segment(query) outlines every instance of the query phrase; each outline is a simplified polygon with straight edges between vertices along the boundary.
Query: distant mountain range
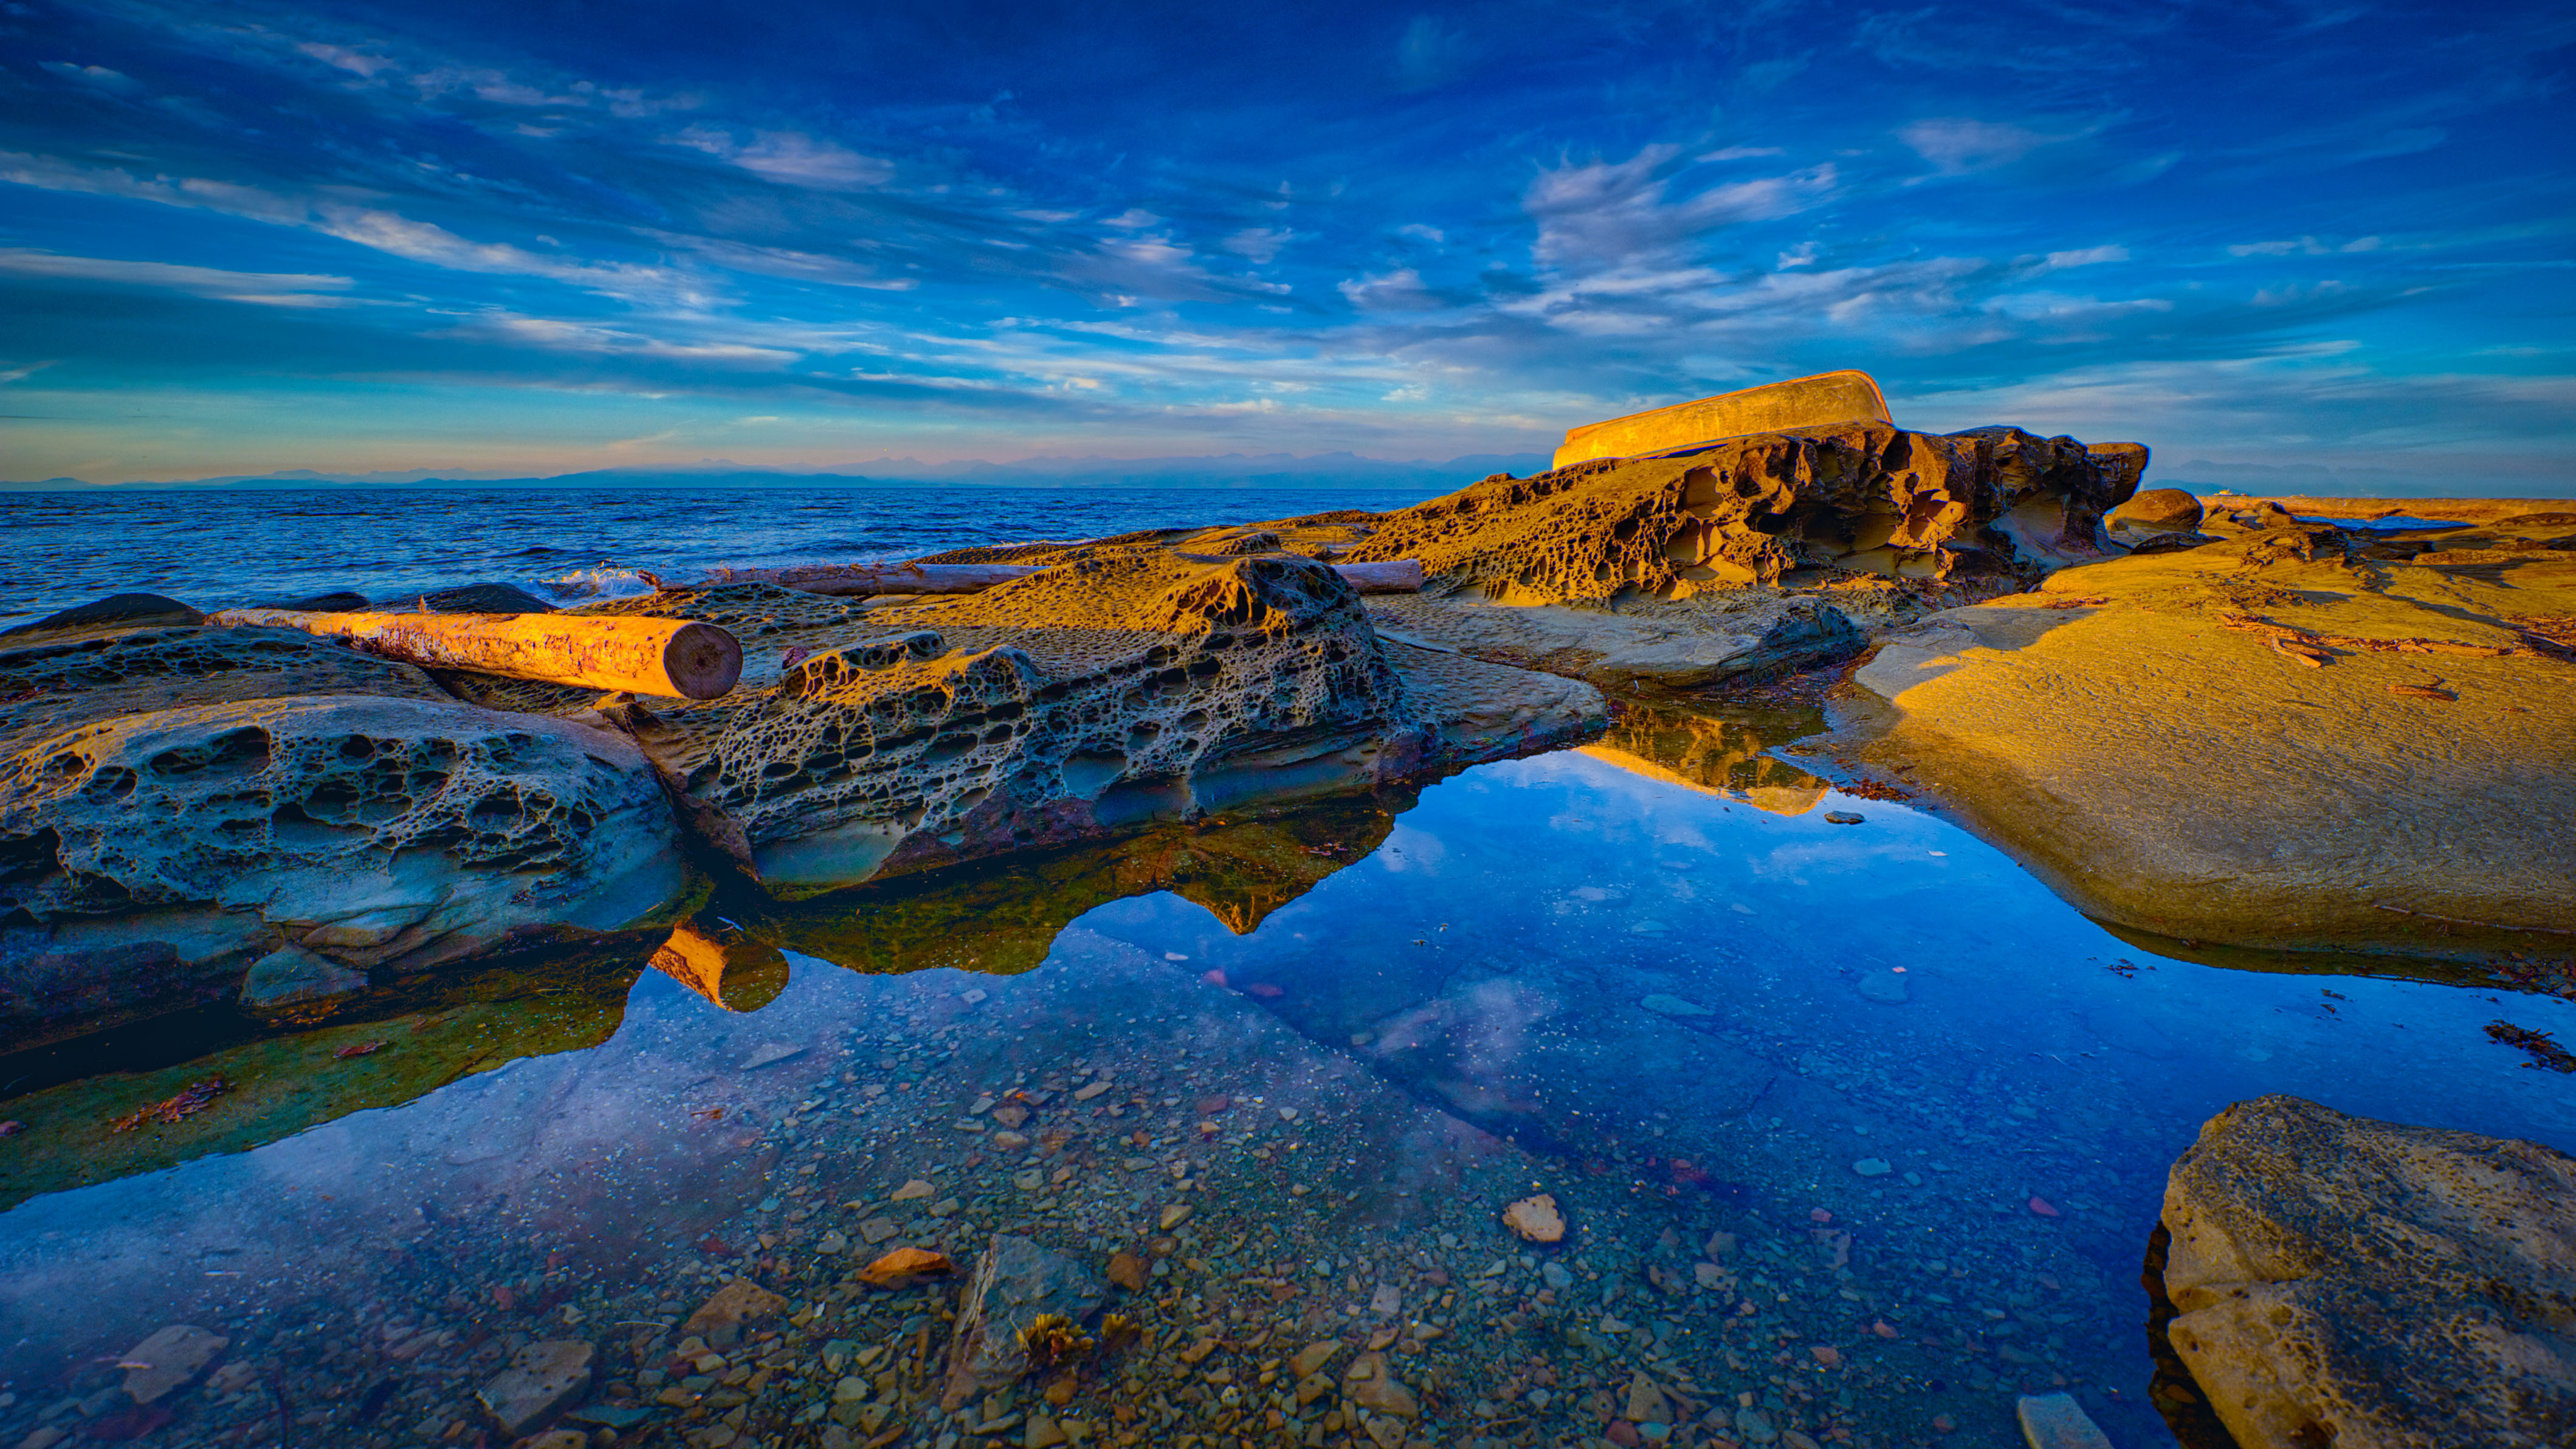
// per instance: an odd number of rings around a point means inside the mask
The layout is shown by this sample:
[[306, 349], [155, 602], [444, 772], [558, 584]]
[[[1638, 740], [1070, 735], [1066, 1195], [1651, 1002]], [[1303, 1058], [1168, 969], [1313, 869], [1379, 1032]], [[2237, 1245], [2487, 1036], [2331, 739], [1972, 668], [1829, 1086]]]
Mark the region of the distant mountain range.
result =
[[1470, 455], [1442, 461], [1392, 461], [1338, 452], [1310, 455], [1272, 454], [1130, 459], [1052, 456], [1005, 463], [881, 458], [854, 465], [856, 472], [801, 473], [749, 467], [721, 459], [674, 467], [597, 470], [544, 477], [481, 477], [429, 471], [350, 473], [301, 470], [192, 479], [94, 483], [68, 478], [0, 483], [0, 491], [85, 491], [183, 489], [291, 489], [323, 487], [596, 489], [607, 488], [779, 488], [917, 486], [931, 484], [1037, 487], [1232, 488], [1317, 487], [1453, 489], [1497, 472], [1525, 475], [1546, 469], [1550, 457], [1541, 453]]

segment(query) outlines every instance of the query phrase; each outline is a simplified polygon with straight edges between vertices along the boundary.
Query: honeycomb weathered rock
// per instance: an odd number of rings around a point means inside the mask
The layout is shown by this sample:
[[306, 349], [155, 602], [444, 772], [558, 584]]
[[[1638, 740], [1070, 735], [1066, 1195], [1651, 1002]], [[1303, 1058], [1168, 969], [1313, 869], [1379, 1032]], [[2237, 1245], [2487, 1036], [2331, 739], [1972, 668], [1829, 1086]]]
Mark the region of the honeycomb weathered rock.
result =
[[[1578, 739], [1598, 724], [1600, 697], [1588, 688], [1488, 665], [1441, 661], [1431, 669], [1471, 668], [1510, 700], [1498, 714], [1459, 700], [1453, 720], [1408, 689], [1348, 585], [1326, 565], [1279, 553], [1184, 552], [1144, 540], [1094, 543], [1056, 553], [1048, 570], [974, 595], [889, 603], [820, 598], [756, 584], [667, 591], [651, 599], [598, 607], [718, 622], [745, 640], [744, 685], [716, 702], [613, 701], [606, 707], [687, 794], [728, 820], [764, 885], [789, 897], [998, 852], [1086, 838], [1239, 805], [1365, 789], [1438, 768]], [[595, 701], [581, 692], [458, 676], [468, 696], [498, 707], [578, 714]]]
[[172, 625], [97, 627], [21, 636], [0, 660], [0, 1032], [32, 1038], [69, 1019], [171, 1008], [234, 995], [252, 964], [290, 946], [360, 970], [409, 970], [486, 952], [535, 927], [621, 928], [679, 896], [685, 884], [667, 800], [630, 740], [564, 720], [513, 718], [455, 702], [418, 670], [284, 632]]

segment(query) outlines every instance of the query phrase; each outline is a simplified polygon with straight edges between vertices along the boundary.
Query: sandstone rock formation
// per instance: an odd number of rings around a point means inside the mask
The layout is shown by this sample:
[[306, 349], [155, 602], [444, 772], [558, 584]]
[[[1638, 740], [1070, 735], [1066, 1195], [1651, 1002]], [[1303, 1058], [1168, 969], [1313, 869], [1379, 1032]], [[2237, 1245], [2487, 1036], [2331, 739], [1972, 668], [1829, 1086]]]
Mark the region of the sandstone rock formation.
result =
[[2463, 959], [2566, 945], [2576, 921], [2576, 524], [2477, 527], [2385, 538], [2304, 524], [2248, 528], [2215, 518], [2202, 526], [2230, 536], [2207, 547], [2064, 569], [2036, 591], [1942, 613], [1887, 641], [1859, 671], [1849, 726], [1871, 762], [1958, 805], [1968, 820], [2097, 918], [2155, 935], [2252, 947], [2401, 952]]
[[1550, 462], [1554, 469], [1594, 459], [1641, 456], [1732, 437], [1849, 422], [1893, 423], [1883, 395], [1873, 378], [1859, 371], [1838, 371], [1750, 388], [1571, 428]]
[[2270, 1096], [2235, 1105], [2212, 1119], [2171, 1170], [2163, 1204], [2161, 1292], [2173, 1311], [2165, 1336], [2240, 1449], [2442, 1449], [2470, 1443], [2502, 1449], [2546, 1449], [2576, 1441], [2576, 1159], [2539, 1144], [2350, 1117], [2296, 1097]]
[[2161, 488], [2139, 492], [2104, 515], [2105, 532], [2115, 543], [2132, 544], [2167, 535], [2196, 533], [2205, 512], [2198, 498], [2183, 489]]
[[684, 879], [667, 803], [642, 755], [625, 739], [564, 721], [499, 715], [456, 702], [419, 671], [279, 631], [207, 629], [168, 615], [170, 623], [105, 622], [16, 633], [0, 655], [0, 1007], [0, 1037], [29, 1041], [64, 1019], [126, 1016], [234, 997], [257, 962], [304, 952], [353, 971], [394, 974], [471, 957], [558, 927], [605, 931], [636, 924], [682, 894]]
[[1494, 601], [1515, 604], [1606, 604], [1625, 597], [1684, 598], [1707, 591], [1776, 585], [1793, 570], [1818, 566], [1909, 577], [1942, 578], [1972, 549], [2004, 568], [2015, 549], [2094, 554], [2098, 518], [2133, 493], [2147, 453], [2138, 445], [2087, 446], [2068, 438], [2044, 439], [2007, 426], [1940, 436], [1854, 422], [1736, 438], [1676, 455], [1578, 464], [1526, 479], [1496, 478], [1386, 517], [1345, 553], [1355, 559], [1419, 558], [1429, 574]]
[[[717, 622], [743, 640], [753, 659], [733, 696], [710, 702], [610, 700], [596, 713], [630, 732], [681, 791], [716, 814], [766, 888], [785, 898], [1006, 851], [1068, 842], [1257, 801], [1319, 796], [1402, 782], [1427, 772], [1580, 738], [1598, 725], [1599, 696], [1583, 686], [1434, 654], [1399, 671], [1349, 586], [1324, 565], [1270, 548], [1200, 554], [1114, 540], [1061, 552], [1046, 571], [972, 596], [845, 602], [752, 583], [679, 591], [597, 608]], [[452, 680], [464, 694], [494, 707], [585, 715], [597, 701], [569, 690], [475, 677]]]

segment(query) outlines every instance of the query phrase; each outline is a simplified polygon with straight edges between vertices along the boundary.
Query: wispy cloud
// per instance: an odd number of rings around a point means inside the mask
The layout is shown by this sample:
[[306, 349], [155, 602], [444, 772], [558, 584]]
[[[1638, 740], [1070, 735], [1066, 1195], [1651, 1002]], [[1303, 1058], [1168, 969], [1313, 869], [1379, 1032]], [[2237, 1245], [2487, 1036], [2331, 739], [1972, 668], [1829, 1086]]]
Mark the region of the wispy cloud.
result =
[[345, 305], [350, 299], [342, 295], [355, 284], [351, 278], [316, 274], [247, 273], [198, 266], [65, 255], [28, 249], [0, 248], [0, 273], [170, 289], [218, 299], [277, 306], [318, 307]]

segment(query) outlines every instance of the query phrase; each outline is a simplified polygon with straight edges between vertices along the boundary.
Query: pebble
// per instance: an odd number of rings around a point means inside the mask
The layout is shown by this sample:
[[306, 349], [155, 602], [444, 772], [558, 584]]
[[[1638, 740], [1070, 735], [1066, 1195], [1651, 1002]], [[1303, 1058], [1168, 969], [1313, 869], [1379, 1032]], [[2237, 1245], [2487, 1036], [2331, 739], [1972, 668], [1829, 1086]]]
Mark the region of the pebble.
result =
[[1169, 1231], [1189, 1218], [1194, 1210], [1189, 1204], [1175, 1204], [1164, 1207], [1159, 1218], [1160, 1230]]
[[1736, 1431], [1746, 1440], [1755, 1444], [1771, 1444], [1778, 1440], [1779, 1434], [1763, 1411], [1749, 1407], [1739, 1407], [1734, 1417]]
[[1858, 1175], [1865, 1178], [1873, 1178], [1888, 1175], [1894, 1170], [1891, 1164], [1882, 1159], [1872, 1157], [1857, 1160], [1852, 1165], [1852, 1170]]
[[1554, 1290], [1561, 1291], [1571, 1288], [1574, 1282], [1574, 1277], [1571, 1271], [1561, 1263], [1551, 1261], [1542, 1265], [1540, 1272], [1541, 1278], [1547, 1287]]
[[890, 1196], [891, 1201], [899, 1202], [916, 1200], [931, 1197], [936, 1190], [930, 1182], [917, 1178], [908, 1181], [894, 1191]]

